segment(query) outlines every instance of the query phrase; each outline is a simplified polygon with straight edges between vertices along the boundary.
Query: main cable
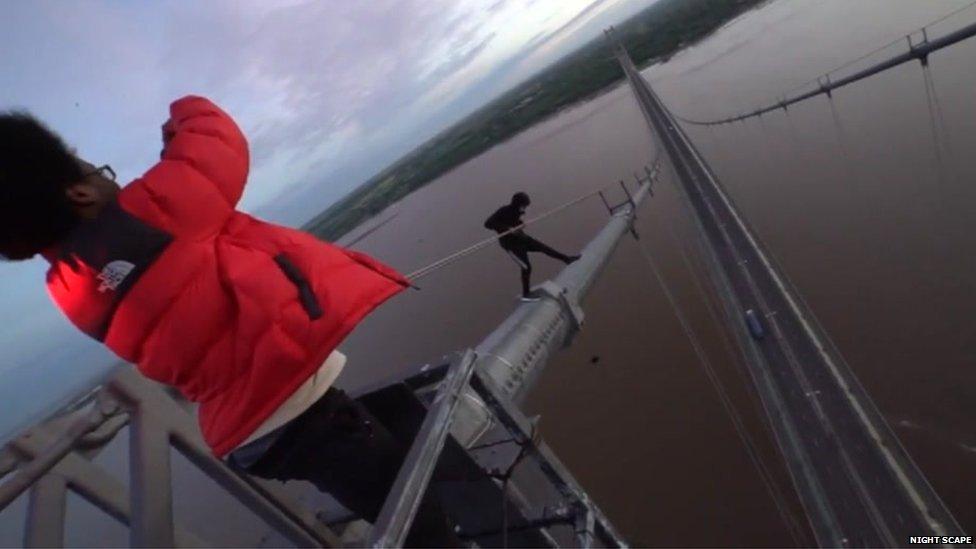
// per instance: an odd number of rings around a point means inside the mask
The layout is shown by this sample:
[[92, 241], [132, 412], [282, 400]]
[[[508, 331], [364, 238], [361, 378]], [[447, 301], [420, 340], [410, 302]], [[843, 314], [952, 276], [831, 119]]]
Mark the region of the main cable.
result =
[[[910, 52], [918, 46], [922, 46], [930, 42], [927, 33], [929, 28], [964, 11], [976, 6], [976, 0], [948, 13], [905, 35], [891, 41], [803, 83], [786, 91], [778, 102], [771, 102], [750, 112], [719, 119], [701, 120], [696, 120], [673, 114], [679, 120], [693, 125], [708, 126], [740, 121], [780, 109], [784, 109], [788, 106], [803, 100], [809, 99], [823, 93], [828, 93], [843, 86], [830, 86], [830, 76], [907, 39], [909, 40]], [[972, 37], [976, 31], [976, 25], [971, 25], [943, 37], [961, 32], [965, 32], [964, 37]], [[805, 94], [789, 98], [790, 94], [808, 87], [815, 83], [820, 86], [819, 90], [811, 90]], [[911, 37], [921, 32], [924, 38], [922, 42], [912, 43]], [[942, 44], [930, 51], [936, 51], [964, 38], [959, 38], [947, 44]], [[845, 81], [843, 85], [851, 84], [858, 80], [872, 75], [873, 73], [849, 81]], [[828, 88], [820, 81], [825, 78], [828, 83]], [[850, 80], [850, 76], [841, 80]], [[890, 59], [896, 59], [898, 55]]]

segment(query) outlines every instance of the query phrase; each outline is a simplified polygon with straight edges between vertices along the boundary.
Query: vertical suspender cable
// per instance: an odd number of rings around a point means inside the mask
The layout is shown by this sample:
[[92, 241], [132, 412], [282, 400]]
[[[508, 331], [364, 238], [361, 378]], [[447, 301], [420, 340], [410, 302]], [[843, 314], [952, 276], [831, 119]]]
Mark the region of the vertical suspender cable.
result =
[[933, 142], [933, 147], [937, 164], [936, 168], [941, 185], [947, 183], [948, 179], [946, 171], [946, 158], [943, 154], [949, 152], [945, 138], [945, 124], [941, 107], [928, 64], [924, 63], [922, 67], [930, 126]]
[[[734, 346], [726, 330], [726, 324], [720, 318], [716, 307], [703, 284], [694, 265], [677, 235], [670, 222], [663, 222], [673, 245], [677, 248], [681, 256], [683, 265], [693, 281], [700, 298], [704, 303], [711, 319], [718, 329], [719, 334], [727, 353], [735, 360], [737, 366], [736, 370], [757, 411], [763, 410], [763, 406], [759, 396], [755, 389], [749, 374], [742, 363], [735, 359], [741, 356]], [[760, 413], [760, 418], [766, 421], [766, 416]], [[767, 425], [769, 429], [773, 427]]]
[[743, 444], [747, 454], [780, 514], [786, 528], [797, 546], [802, 546], [801, 539], [803, 539], [802, 530], [788, 508], [785, 498], [776, 484], [771, 473], [761, 458], [758, 449], [728, 393], [714, 369], [697, 335], [692, 328], [652, 258], [638, 241], [637, 248], [660, 286], [682, 329], [692, 346], [693, 350], [710, 382], [715, 390], [724, 409], [731, 421], [736, 432]]

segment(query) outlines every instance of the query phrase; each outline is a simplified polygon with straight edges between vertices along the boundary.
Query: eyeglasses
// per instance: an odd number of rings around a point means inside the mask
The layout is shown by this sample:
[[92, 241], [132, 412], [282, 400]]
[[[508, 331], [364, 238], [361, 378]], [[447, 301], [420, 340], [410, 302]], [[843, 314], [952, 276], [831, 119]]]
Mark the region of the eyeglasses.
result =
[[116, 174], [110, 166], [106, 164], [96, 168], [91, 171], [83, 173], [83, 178], [87, 178], [93, 175], [98, 175], [109, 180], [114, 182], [116, 179]]

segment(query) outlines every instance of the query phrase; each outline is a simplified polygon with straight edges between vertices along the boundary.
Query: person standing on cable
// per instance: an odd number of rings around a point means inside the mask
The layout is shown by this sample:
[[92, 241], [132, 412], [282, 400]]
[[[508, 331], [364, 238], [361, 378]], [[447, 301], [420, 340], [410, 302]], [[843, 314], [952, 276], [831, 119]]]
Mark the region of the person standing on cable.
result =
[[562, 261], [568, 265], [579, 259], [580, 255], [569, 256], [557, 251], [523, 232], [522, 227], [523, 223], [522, 218], [527, 208], [531, 203], [529, 196], [523, 192], [518, 192], [513, 195], [510, 203], [499, 208], [485, 221], [484, 226], [502, 235], [498, 243], [521, 268], [522, 301], [533, 301], [539, 299], [530, 293], [530, 283], [532, 268], [528, 252], [539, 252]]

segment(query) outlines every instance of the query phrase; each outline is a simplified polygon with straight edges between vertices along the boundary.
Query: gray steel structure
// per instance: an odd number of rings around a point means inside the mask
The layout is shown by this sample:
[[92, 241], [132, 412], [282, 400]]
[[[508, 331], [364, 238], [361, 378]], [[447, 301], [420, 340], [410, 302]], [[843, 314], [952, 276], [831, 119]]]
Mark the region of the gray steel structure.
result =
[[[130, 529], [130, 545], [134, 547], [204, 547], [204, 541], [173, 522], [170, 447], [175, 448], [204, 473], [298, 547], [340, 546], [339, 538], [310, 512], [290, 500], [278, 485], [238, 474], [213, 457], [202, 439], [193, 415], [158, 385], [143, 378], [132, 369], [124, 369], [108, 384], [100, 389], [80, 407], [29, 430], [4, 447], [0, 460], [0, 511], [29, 490], [29, 504], [24, 535], [24, 547], [63, 547], [67, 494], [70, 489]], [[128, 424], [130, 428], [129, 463], [129, 490], [111, 473], [93, 462], [93, 458]]]
[[[694, 220], [727, 321], [735, 335], [817, 542], [824, 546], [907, 546], [910, 536], [961, 536], [961, 528], [917, 467], [810, 310], [737, 209], [705, 161], [632, 62], [611, 31], [607, 34], [650, 128], [659, 139], [674, 169], [676, 186]], [[769, 329], [764, 339], [750, 336], [744, 314], [749, 308], [759, 312]]]

